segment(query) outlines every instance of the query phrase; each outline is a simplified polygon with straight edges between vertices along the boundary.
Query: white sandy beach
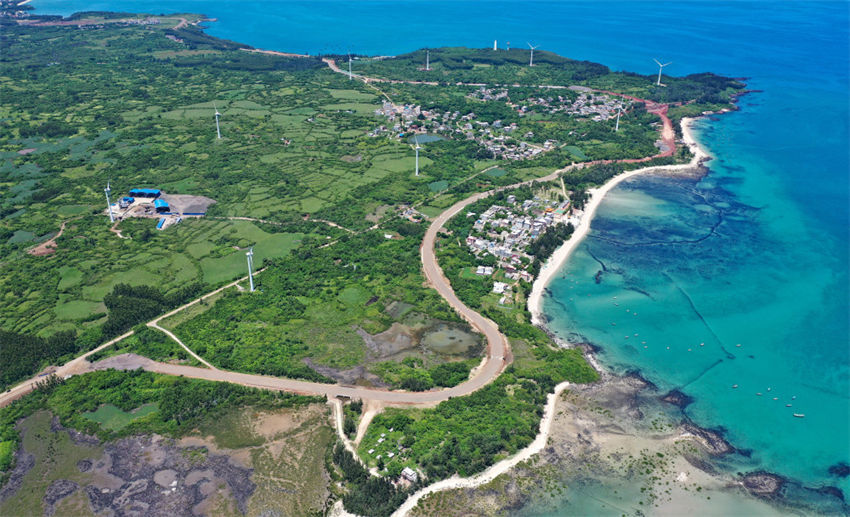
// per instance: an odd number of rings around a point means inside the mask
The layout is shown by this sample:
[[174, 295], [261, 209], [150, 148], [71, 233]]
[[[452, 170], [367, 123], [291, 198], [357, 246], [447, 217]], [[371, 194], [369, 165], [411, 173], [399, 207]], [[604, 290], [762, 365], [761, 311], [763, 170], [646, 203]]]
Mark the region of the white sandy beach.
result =
[[693, 136], [691, 126], [695, 119], [683, 118], [682, 125], [683, 140], [694, 155], [691, 161], [686, 164], [667, 166], [654, 166], [642, 168], [625, 172], [611, 179], [601, 187], [589, 190], [590, 198], [585, 207], [579, 223], [571, 237], [558, 248], [543, 266], [533, 284], [532, 290], [528, 299], [528, 307], [533, 325], [541, 326], [543, 322], [541, 305], [543, 292], [581, 240], [586, 236], [590, 228], [590, 224], [597, 209], [605, 195], [622, 181], [640, 174], [650, 172], [669, 172], [686, 170], [696, 167], [711, 156], [701, 148]]

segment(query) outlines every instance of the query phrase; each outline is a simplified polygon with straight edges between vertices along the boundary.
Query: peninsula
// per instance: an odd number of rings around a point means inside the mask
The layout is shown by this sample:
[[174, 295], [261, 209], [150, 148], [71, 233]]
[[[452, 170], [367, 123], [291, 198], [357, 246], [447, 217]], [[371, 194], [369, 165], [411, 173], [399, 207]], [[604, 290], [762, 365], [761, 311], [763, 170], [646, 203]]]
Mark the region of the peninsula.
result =
[[[262, 51], [206, 35], [197, 25], [203, 16], [82, 13], [66, 19], [32, 16], [4, 5], [3, 115], [11, 129], [1, 142], [0, 281], [7, 293], [0, 306], [0, 513], [67, 510], [79, 504], [94, 511], [130, 505], [142, 511], [261, 513], [271, 507], [326, 512], [336, 504], [357, 515], [406, 513], [434, 482], [480, 474], [485, 481], [542, 449], [558, 398], [567, 387], [599, 381], [581, 349], [558, 345], [540, 327], [540, 295], [552, 273], [586, 232], [601, 197], [619, 181], [642, 171], [691, 169], [706, 157], [688, 132], [687, 117], [731, 108], [744, 83], [715, 75], [664, 76], [664, 82], [537, 50], [530, 68], [527, 51], [454, 48], [429, 49], [392, 57], [309, 56]], [[139, 457], [139, 446], [152, 449], [154, 459]], [[132, 459], [140, 470], [115, 470]]]

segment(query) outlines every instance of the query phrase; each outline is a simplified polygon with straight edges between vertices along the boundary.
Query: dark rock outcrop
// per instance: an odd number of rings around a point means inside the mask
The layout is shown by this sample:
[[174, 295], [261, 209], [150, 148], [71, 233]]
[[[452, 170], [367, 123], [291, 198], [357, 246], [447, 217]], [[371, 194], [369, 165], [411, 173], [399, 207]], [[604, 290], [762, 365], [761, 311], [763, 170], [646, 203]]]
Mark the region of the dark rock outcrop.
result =
[[683, 409], [694, 402], [694, 398], [676, 389], [673, 389], [659, 399], [662, 401], [671, 404], [681, 409]]
[[840, 462], [836, 464], [831, 466], [830, 466], [828, 470], [829, 474], [836, 477], [843, 478], [850, 476], [850, 464], [844, 462]]
[[755, 495], [763, 497], [775, 497], [779, 496], [782, 489], [786, 482], [784, 478], [778, 475], [764, 471], [757, 471], [749, 473], [744, 476], [742, 481], [745, 488]]
[[686, 421], [682, 425], [684, 431], [697, 437], [708, 450], [711, 455], [718, 456], [735, 452], [736, 449], [721, 435], [721, 432], [702, 428], [697, 426], [690, 422]]
[[53, 482], [47, 489], [43, 498], [45, 505], [44, 515], [47, 517], [52, 517], [55, 513], [54, 505], [61, 500], [77, 491], [79, 487], [77, 483], [67, 480], [61, 479]]

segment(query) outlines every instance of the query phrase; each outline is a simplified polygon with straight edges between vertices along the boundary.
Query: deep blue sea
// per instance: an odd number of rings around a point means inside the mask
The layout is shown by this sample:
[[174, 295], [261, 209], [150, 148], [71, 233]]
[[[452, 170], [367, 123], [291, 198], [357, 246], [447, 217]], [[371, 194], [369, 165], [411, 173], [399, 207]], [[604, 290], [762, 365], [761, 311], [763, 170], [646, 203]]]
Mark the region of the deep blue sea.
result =
[[[351, 1], [49, 0], [33, 0], [40, 14], [68, 14], [82, 10], [146, 12], [201, 12], [219, 21], [209, 24], [209, 34], [267, 49], [314, 53], [396, 54], [424, 47], [459, 45], [479, 47], [534, 44], [569, 57], [597, 61], [616, 69], [651, 74], [656, 70], [652, 57], [674, 63], [664, 71], [674, 76], [706, 71], [747, 78], [749, 88], [762, 90], [741, 98], [740, 111], [699, 122], [699, 139], [715, 158], [705, 179], [638, 178], [621, 185], [602, 203], [589, 236], [564, 267], [544, 304], [552, 328], [565, 337], [592, 342], [601, 348], [600, 360], [617, 371], [636, 369], [663, 389], [678, 388], [695, 399], [684, 413], [700, 425], [725, 428], [728, 440], [751, 455], [742, 465], [779, 472], [811, 486], [836, 485], [850, 497], [850, 479], [830, 476], [828, 466], [850, 459], [850, 359], [848, 258], [850, 217], [850, 134], [849, 29], [848, 2], [647, 2]], [[602, 270], [600, 284], [593, 279]]]

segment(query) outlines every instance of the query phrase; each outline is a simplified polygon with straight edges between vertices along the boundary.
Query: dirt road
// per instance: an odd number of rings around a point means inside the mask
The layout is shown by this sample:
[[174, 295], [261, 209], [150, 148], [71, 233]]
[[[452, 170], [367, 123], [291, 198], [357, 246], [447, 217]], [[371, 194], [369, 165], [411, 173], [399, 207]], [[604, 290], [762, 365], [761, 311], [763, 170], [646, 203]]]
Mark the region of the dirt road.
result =
[[47, 241], [36, 246], [26, 252], [34, 256], [43, 256], [51, 254], [56, 251], [56, 241], [64, 232], [67, 221], [63, 221], [60, 226], [60, 230], [56, 235]]
[[[97, 365], [125, 369], [141, 368], [158, 373], [233, 383], [261, 388], [332, 397], [344, 396], [391, 405], [419, 405], [430, 406], [449, 398], [468, 395], [492, 382], [512, 360], [509, 342], [495, 323], [465, 305], [456, 295], [438, 263], [434, 250], [436, 241], [445, 223], [469, 205], [500, 190], [511, 189], [537, 181], [551, 181], [567, 170], [610, 161], [601, 161], [571, 165], [543, 177], [473, 195], [456, 203], [434, 219], [426, 232], [420, 249], [423, 271], [428, 282], [465, 321], [484, 335], [487, 341], [487, 354], [481, 365], [474, 370], [471, 378], [453, 388], [423, 392], [410, 392], [318, 383], [221, 370], [216, 368], [196, 354], [173, 334], [158, 325], [160, 321], [247, 279], [241, 278], [149, 322], [148, 326], [164, 332], [208, 368], [201, 368], [161, 363], [137, 356], [125, 354], [102, 361]], [[658, 115], [663, 121], [661, 137], [668, 148], [654, 156], [636, 160], [621, 160], [625, 162], [641, 162], [660, 156], [671, 156], [675, 149], [674, 131], [667, 115], [667, 106], [636, 98], [631, 99], [647, 104], [648, 110]], [[55, 370], [55, 374], [63, 377], [89, 371], [92, 366], [85, 358], [132, 334], [132, 330]], [[0, 395], [0, 407], [32, 390], [36, 383], [44, 378], [43, 375], [29, 380]], [[324, 62], [335, 72], [346, 74], [332, 59], [324, 58]], [[408, 82], [383, 80], [360, 76], [354, 76], [366, 82]]]

